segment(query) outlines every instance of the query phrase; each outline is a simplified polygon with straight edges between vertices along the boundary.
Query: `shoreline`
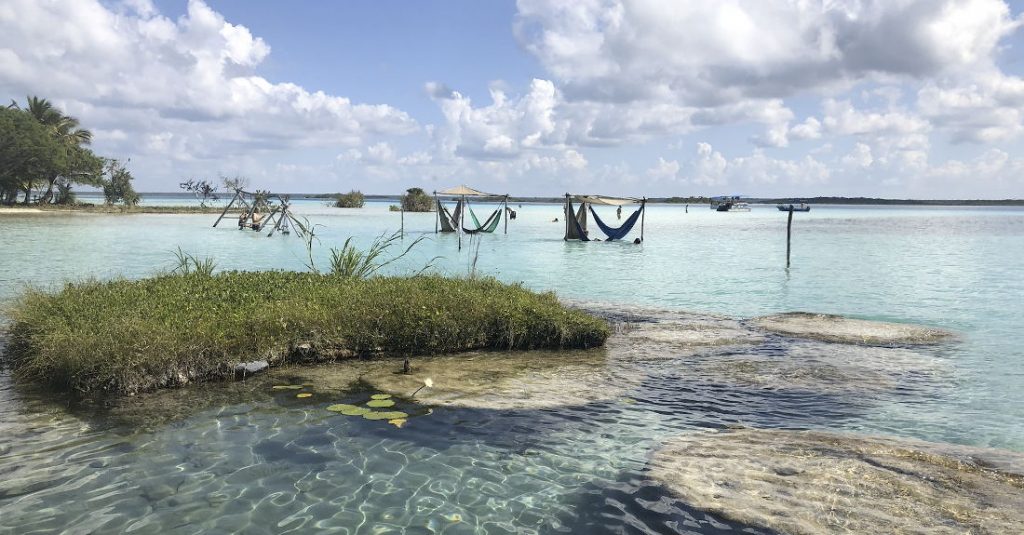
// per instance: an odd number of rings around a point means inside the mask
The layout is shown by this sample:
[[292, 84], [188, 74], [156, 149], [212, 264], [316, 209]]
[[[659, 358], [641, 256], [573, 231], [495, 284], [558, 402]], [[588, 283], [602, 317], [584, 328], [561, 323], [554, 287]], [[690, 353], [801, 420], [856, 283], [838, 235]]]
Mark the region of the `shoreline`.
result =
[[[209, 207], [176, 205], [160, 206], [144, 205], [132, 206], [83, 204], [85, 205], [61, 206], [57, 205], [41, 206], [37, 205], [21, 206], [0, 206], [0, 215], [48, 214], [86, 213], [91, 214], [209, 214], [219, 215], [225, 207]], [[239, 214], [240, 209], [228, 210], [227, 214]]]

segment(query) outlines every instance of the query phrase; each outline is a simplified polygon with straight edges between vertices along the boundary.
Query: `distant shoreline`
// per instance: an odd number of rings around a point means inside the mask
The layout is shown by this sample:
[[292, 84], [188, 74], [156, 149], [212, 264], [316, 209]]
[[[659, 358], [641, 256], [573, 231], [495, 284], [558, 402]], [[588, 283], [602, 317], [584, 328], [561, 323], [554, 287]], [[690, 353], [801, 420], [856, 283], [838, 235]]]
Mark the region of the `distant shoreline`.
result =
[[[893, 199], [858, 197], [827, 197], [771, 198], [743, 197], [743, 200], [751, 204], [764, 205], [791, 204], [866, 206], [964, 206], [979, 207], [1024, 206], [1024, 199]], [[0, 214], [16, 214], [78, 212], [105, 214], [149, 214], [220, 213], [224, 208], [222, 204], [203, 207], [192, 205], [141, 205], [129, 207], [118, 205], [92, 204], [87, 202], [79, 205], [0, 205]], [[648, 202], [652, 204], [685, 204], [697, 206], [709, 204], [709, 199], [702, 197], [648, 197]], [[565, 197], [522, 197], [510, 196], [508, 203], [513, 204], [561, 204]], [[147, 192], [139, 194], [145, 199], [176, 199], [184, 197], [180, 192]], [[335, 198], [335, 194], [294, 194], [286, 194], [297, 200], [326, 200]], [[400, 195], [368, 194], [364, 197], [368, 201], [400, 202]]]
[[[915, 205], [938, 206], [1024, 206], [1024, 199], [893, 199], [862, 197], [840, 197], [821, 196], [815, 197], [766, 198], [752, 197], [744, 197], [745, 201], [752, 204], [789, 204], [793, 203], [851, 205]], [[667, 204], [709, 204], [708, 197], [648, 197], [648, 202]], [[560, 203], [564, 201], [564, 197], [509, 196], [509, 203]], [[333, 199], [337, 194], [331, 193], [290, 193], [292, 199], [321, 200]], [[375, 194], [365, 194], [366, 200], [398, 202], [401, 195]], [[140, 194], [143, 196], [180, 197], [181, 193], [152, 192]]]
[[[224, 211], [224, 206], [167, 206], [139, 205], [135, 206], [92, 204], [62, 205], [40, 205], [36, 204], [24, 205], [19, 204], [11, 206], [0, 205], [0, 214], [50, 214], [71, 213], [118, 214], [219, 214]], [[238, 213], [241, 209], [233, 209], [227, 213]]]

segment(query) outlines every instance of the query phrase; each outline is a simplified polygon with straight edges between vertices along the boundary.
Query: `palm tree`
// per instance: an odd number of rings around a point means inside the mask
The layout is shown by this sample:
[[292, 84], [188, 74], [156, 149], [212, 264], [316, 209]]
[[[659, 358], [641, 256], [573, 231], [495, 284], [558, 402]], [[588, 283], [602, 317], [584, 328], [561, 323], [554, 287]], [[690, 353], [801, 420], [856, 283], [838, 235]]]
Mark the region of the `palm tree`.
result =
[[[80, 123], [77, 118], [66, 115], [52, 105], [48, 100], [34, 96], [26, 97], [27, 105], [27, 111], [40, 123], [49, 128], [56, 140], [64, 147], [65, 161], [69, 161], [71, 149], [90, 144], [92, 139], [92, 132], [80, 127]], [[47, 192], [40, 198], [40, 203], [47, 203], [51, 201], [55, 184], [61, 173], [54, 173], [47, 178], [48, 182]]]

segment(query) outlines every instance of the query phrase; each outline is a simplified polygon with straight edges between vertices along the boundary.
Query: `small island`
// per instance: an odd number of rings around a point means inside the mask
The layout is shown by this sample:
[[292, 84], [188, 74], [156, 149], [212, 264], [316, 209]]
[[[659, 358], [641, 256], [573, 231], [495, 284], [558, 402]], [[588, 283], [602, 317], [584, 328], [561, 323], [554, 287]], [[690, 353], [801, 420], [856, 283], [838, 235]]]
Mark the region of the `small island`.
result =
[[434, 276], [352, 278], [329, 274], [278, 271], [210, 273], [199, 270], [139, 280], [70, 283], [54, 294], [30, 289], [11, 306], [9, 340], [4, 358], [18, 380], [84, 396], [127, 395], [194, 382], [233, 378], [240, 363], [263, 361], [269, 366], [329, 361], [343, 358], [448, 354], [474, 350], [584, 349], [602, 345], [610, 334], [606, 321], [562, 305], [552, 293], [536, 293], [519, 286], [484, 278], [453, 278]]

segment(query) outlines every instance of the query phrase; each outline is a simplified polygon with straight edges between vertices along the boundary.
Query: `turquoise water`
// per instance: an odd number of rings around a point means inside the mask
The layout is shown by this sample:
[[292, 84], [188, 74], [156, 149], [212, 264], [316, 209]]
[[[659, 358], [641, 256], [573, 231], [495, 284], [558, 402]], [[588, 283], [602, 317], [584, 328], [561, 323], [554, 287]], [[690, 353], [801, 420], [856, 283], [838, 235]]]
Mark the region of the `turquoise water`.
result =
[[[656, 532], [728, 530], [728, 524], [677, 504], [659, 508], [662, 498], [642, 477], [649, 449], [665, 436], [689, 429], [738, 423], [768, 427], [825, 428], [1024, 451], [1024, 328], [1024, 276], [1024, 208], [815, 206], [811, 213], [794, 215], [792, 267], [785, 269], [786, 214], [758, 205], [750, 213], [719, 213], [697, 206], [652, 205], [644, 220], [645, 243], [564, 243], [559, 205], [524, 204], [505, 233], [465, 241], [460, 252], [456, 236], [434, 234], [433, 214], [405, 214], [405, 244], [424, 238], [392, 271], [405, 274], [433, 261], [435, 270], [459, 276], [475, 270], [540, 290], [552, 290], [568, 301], [618, 305], [632, 310], [665, 309], [747, 318], [766, 313], [801, 310], [943, 327], [959, 334], [955, 342], [914, 350], [918, 356], [941, 363], [944, 373], [920, 384], [903, 376], [896, 391], [845, 394], [726, 388], [703, 376], [689, 376], [686, 360], [662, 360], [629, 368], [629, 376], [643, 375], [630, 403], [593, 403], [578, 408], [507, 411], [448, 409], [397, 428], [330, 416], [321, 402], [302, 404], [265, 392], [217, 384], [224, 396], [144, 426], [100, 413], [71, 411], [15, 387], [0, 371], [0, 475], [0, 531], [21, 532], [7, 518], [42, 532], [75, 525], [79, 531], [275, 532], [346, 527], [351, 532], [572, 532]], [[52, 286], [69, 279], [147, 276], [172, 267], [175, 249], [215, 258], [219, 269], [305, 269], [306, 248], [300, 238], [235, 230], [230, 219], [214, 230], [211, 215], [0, 214], [0, 302], [10, 301], [24, 285]], [[314, 263], [326, 268], [327, 250], [352, 235], [361, 246], [400, 226], [400, 215], [375, 202], [360, 210], [336, 210], [316, 201], [297, 201], [296, 212], [318, 225]], [[771, 341], [789, 351], [802, 347], [797, 341]], [[356, 399], [359, 389], [336, 397]], [[601, 216], [614, 219], [614, 210], [605, 208]]]

